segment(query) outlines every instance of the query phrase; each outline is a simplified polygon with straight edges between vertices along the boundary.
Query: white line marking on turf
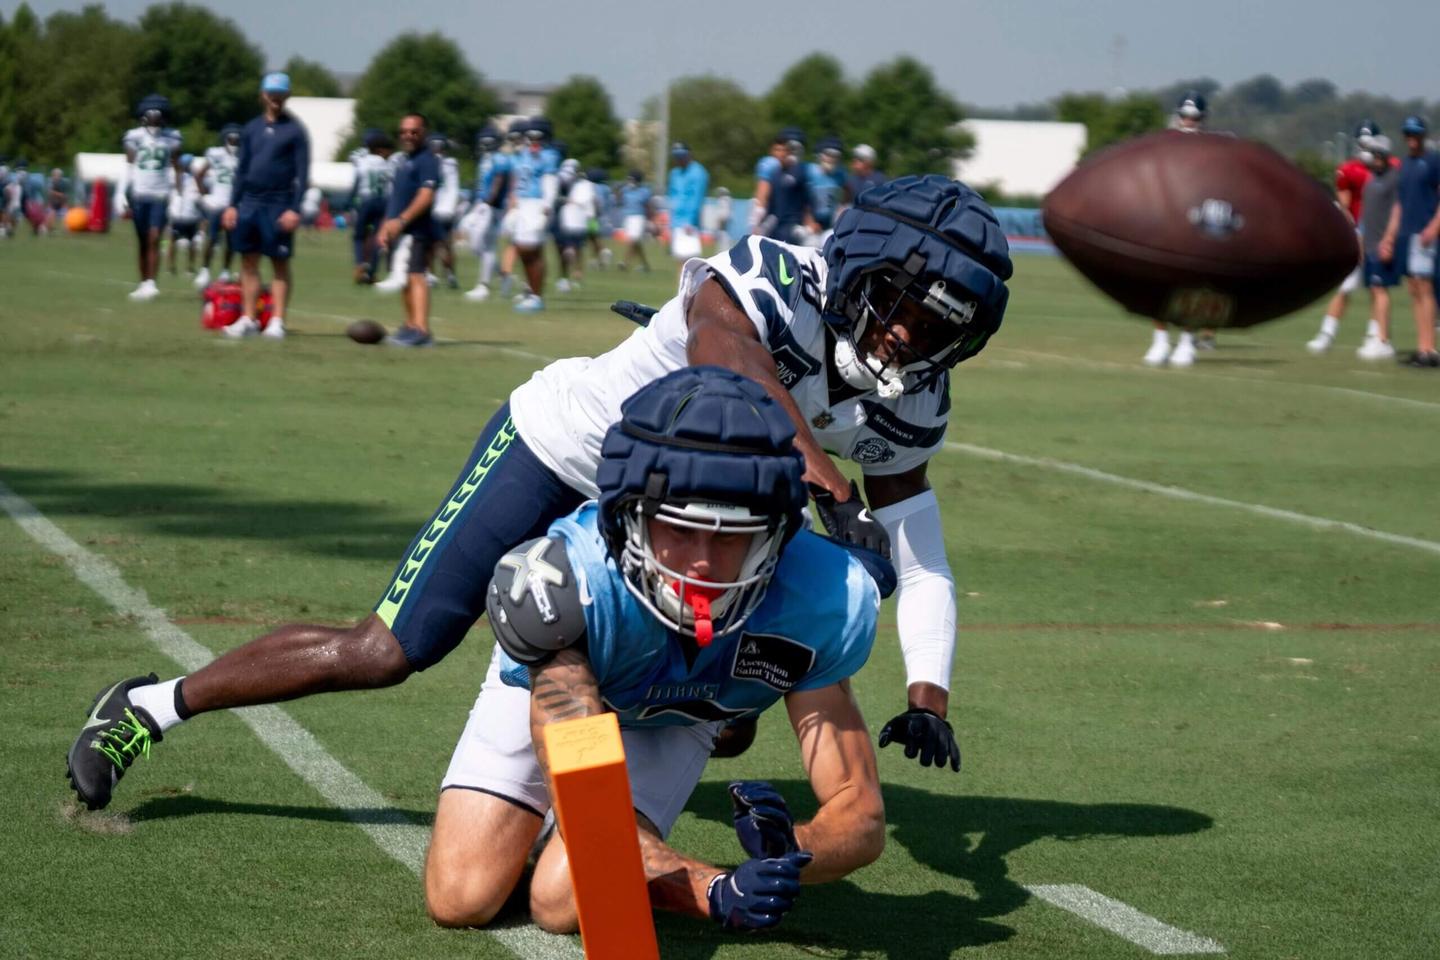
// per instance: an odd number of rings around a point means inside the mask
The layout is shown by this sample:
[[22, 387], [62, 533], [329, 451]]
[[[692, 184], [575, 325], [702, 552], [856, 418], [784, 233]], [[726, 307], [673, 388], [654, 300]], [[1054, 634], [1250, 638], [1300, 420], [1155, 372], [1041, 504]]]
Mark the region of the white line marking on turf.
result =
[[1082, 885], [1062, 884], [1058, 885], [1029, 885], [1024, 888], [1036, 896], [1119, 936], [1157, 955], [1225, 954], [1225, 948], [1215, 941], [1168, 925], [1122, 902], [1103, 895]]
[[[328, 803], [346, 813], [383, 851], [418, 875], [422, 869], [430, 831], [390, 808], [384, 798], [334, 758], [314, 736], [278, 706], [259, 706], [232, 711], [301, 778], [323, 796]], [[75, 576], [120, 613], [135, 620], [159, 651], [191, 674], [213, 660], [213, 653], [168, 619], [163, 610], [152, 605], [144, 592], [127, 584], [115, 564], [85, 549], [25, 500], [0, 481], [0, 506], [32, 539], [68, 564]], [[486, 932], [521, 957], [537, 957], [546, 960], [579, 960], [582, 956], [577, 940], [551, 935], [533, 926], [491, 928]]]
[[1341, 531], [1397, 545], [1405, 546], [1440, 555], [1440, 542], [1391, 533], [1349, 522], [1314, 516], [1272, 507], [1209, 495], [1174, 486], [1169, 486], [1110, 473], [1073, 463], [1047, 458], [1026, 456], [960, 442], [946, 441], [945, 448], [950, 451], [967, 454], [981, 459], [1039, 467], [1176, 499], [1229, 508], [1326, 531]]

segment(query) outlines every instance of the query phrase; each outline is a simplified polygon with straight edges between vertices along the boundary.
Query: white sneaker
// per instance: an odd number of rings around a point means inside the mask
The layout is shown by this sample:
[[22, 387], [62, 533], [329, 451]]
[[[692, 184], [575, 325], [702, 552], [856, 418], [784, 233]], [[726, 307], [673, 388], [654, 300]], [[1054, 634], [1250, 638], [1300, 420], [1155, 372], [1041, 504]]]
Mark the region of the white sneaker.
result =
[[571, 290], [571, 284], [568, 278], [561, 278], [557, 279], [555, 286], [556, 291], [560, 293], [569, 293]]
[[263, 337], [274, 340], [282, 340], [286, 337], [286, 332], [283, 319], [279, 317], [273, 317], [266, 325], [261, 333]]
[[234, 282], [234, 277], [230, 270], [222, 270], [218, 277], [219, 282], [224, 283], [229, 283]]
[[258, 322], [247, 316], [243, 316], [222, 329], [222, 334], [228, 338], [235, 339], [241, 339], [259, 332], [260, 328]]
[[1182, 368], [1192, 367], [1195, 362], [1196, 352], [1193, 337], [1186, 335], [1182, 335], [1174, 350], [1170, 354], [1168, 360], [1168, 366]]
[[1364, 360], [1382, 360], [1393, 359], [1396, 355], [1396, 351], [1391, 343], [1377, 337], [1367, 336], [1356, 352], [1357, 357]]
[[481, 284], [477, 284], [474, 288], [468, 291], [464, 295], [465, 299], [474, 302], [482, 302], [490, 298], [491, 292], [488, 286]]
[[534, 313], [544, 310], [544, 303], [541, 297], [532, 293], [527, 295], [514, 305], [514, 310], [523, 313]]
[[376, 291], [384, 293], [392, 293], [400, 291], [406, 284], [406, 279], [404, 274], [392, 273], [383, 280], [374, 284], [373, 287]]
[[1333, 343], [1333, 338], [1322, 331], [1306, 343], [1305, 347], [1308, 352], [1315, 355], [1326, 353]]
[[440, 282], [439, 278], [433, 273], [427, 271], [425, 275], [427, 284], [429, 287], [433, 288], [438, 286]]
[[193, 284], [196, 289], [203, 289], [209, 285], [211, 278], [210, 271], [206, 268], [202, 268], [196, 275], [194, 279]]
[[159, 290], [154, 280], [143, 280], [128, 296], [129, 300], [140, 302], [152, 300], [159, 295]]
[[1159, 367], [1165, 364], [1170, 355], [1171, 347], [1168, 338], [1163, 339], [1155, 339], [1142, 360], [1145, 365], [1153, 367]]

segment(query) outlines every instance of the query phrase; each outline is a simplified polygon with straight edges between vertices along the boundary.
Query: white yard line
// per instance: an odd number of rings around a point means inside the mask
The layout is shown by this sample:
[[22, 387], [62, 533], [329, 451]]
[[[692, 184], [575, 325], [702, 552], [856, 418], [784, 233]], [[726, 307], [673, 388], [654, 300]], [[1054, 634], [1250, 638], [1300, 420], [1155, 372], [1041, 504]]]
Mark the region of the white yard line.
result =
[[1215, 941], [1168, 925], [1122, 902], [1103, 895], [1082, 885], [1062, 884], [1058, 885], [1030, 885], [1024, 888], [1037, 897], [1076, 915], [1157, 955], [1225, 954], [1225, 948]]
[[[278, 706], [261, 706], [232, 711], [255, 735], [330, 804], [346, 813], [383, 851], [418, 875], [422, 869], [430, 831], [391, 809], [385, 799], [332, 756], [309, 731]], [[214, 655], [151, 603], [143, 591], [126, 584], [117, 566], [81, 546], [24, 499], [0, 481], [0, 506], [37, 543], [66, 562], [76, 577], [121, 614], [134, 620], [159, 651], [190, 674], [212, 661]], [[547, 960], [578, 960], [583, 956], [576, 939], [550, 935], [532, 926], [495, 928], [486, 932], [520, 957]]]
[[1175, 499], [1238, 510], [1323, 531], [1341, 531], [1395, 545], [1404, 546], [1440, 555], [1440, 542], [1391, 533], [1349, 522], [1314, 516], [1277, 508], [1204, 494], [1179, 487], [1165, 485], [1109, 473], [1074, 463], [1046, 458], [1026, 456], [960, 442], [945, 441], [945, 449], [987, 460], [1042, 468]]

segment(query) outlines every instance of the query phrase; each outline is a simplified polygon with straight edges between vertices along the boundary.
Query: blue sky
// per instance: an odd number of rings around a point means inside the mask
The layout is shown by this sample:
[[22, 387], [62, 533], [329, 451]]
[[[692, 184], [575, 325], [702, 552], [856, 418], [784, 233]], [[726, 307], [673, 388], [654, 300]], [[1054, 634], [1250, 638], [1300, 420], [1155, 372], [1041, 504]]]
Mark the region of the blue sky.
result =
[[[387, 39], [406, 30], [439, 31], [455, 39], [485, 76], [510, 81], [554, 83], [573, 73], [591, 73], [606, 83], [621, 115], [630, 115], [670, 77], [709, 71], [731, 76], [756, 93], [769, 88], [786, 66], [813, 50], [832, 52], [854, 76], [903, 52], [929, 63], [943, 86], [966, 103], [997, 107], [1046, 99], [1062, 91], [1156, 86], [1205, 74], [1228, 84], [1266, 71], [1289, 83], [1311, 77], [1329, 78], [1343, 90], [1362, 89], [1404, 98], [1440, 99], [1440, 4], [1433, 0], [1391, 0], [1368, 27], [1363, 12], [1375, 8], [1352, 0], [1211, 0], [1183, 3], [1166, 0], [1027, 0], [883, 2], [879, 0], [826, 0], [805, 5], [774, 0], [724, 0], [704, 4], [680, 0], [626, 0], [613, 4], [559, 0], [495, 3], [488, 0], [432, 0], [409, 4], [386, 0], [347, 0], [345, 4], [297, 3], [292, 0], [252, 0], [247, 5], [205, 3], [236, 21], [276, 65], [296, 53], [343, 71], [359, 71]], [[134, 20], [148, 4], [137, 0], [109, 0], [105, 6], [110, 15]], [[40, 0], [30, 5], [40, 16], [81, 4]], [[18, 4], [0, 0], [7, 20]]]

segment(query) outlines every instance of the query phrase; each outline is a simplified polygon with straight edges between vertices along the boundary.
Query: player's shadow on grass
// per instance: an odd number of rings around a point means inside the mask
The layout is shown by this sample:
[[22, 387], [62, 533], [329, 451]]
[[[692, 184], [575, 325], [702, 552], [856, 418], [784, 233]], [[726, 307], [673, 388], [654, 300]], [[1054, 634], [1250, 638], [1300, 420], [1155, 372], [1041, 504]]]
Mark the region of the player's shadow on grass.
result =
[[309, 553], [355, 559], [397, 561], [425, 519], [418, 515], [403, 517], [383, 506], [339, 499], [261, 499], [248, 497], [231, 489], [190, 484], [109, 482], [66, 472], [6, 469], [0, 477], [48, 517], [111, 517], [139, 527], [145, 533], [176, 537], [218, 538], [292, 544]]
[[405, 823], [428, 827], [433, 826], [434, 810], [415, 810], [388, 808], [362, 808], [342, 809], [324, 805], [306, 806], [229, 801], [187, 794], [151, 796], [124, 814], [133, 823], [199, 816], [256, 816], [369, 825]]
[[[946, 795], [888, 783], [884, 787], [889, 835], [886, 855], [859, 877], [869, 890], [847, 881], [806, 888], [794, 912], [764, 937], [787, 942], [809, 954], [833, 959], [877, 954], [897, 960], [942, 960], [961, 948], [1008, 940], [1015, 930], [999, 920], [1025, 904], [1032, 896], [1009, 873], [1006, 856], [1043, 838], [1074, 840], [1096, 837], [1151, 837], [1190, 834], [1212, 827], [1212, 818], [1199, 812], [1167, 806], [1136, 804], [1082, 804], [1015, 798]], [[667, 958], [709, 958], [723, 940], [708, 928], [662, 916], [659, 921]], [[935, 882], [919, 879], [914, 885], [933, 888], [924, 894], [886, 893], [886, 876], [897, 876], [895, 861], [906, 854], [923, 867], [956, 879], [974, 890], [972, 894], [933, 889]], [[698, 786], [687, 808], [697, 816], [730, 825], [731, 807], [725, 783], [705, 782]], [[773, 781], [800, 820], [813, 815], [814, 801], [807, 781]], [[1029, 882], [1058, 882], [1075, 878], [1032, 877]]]

